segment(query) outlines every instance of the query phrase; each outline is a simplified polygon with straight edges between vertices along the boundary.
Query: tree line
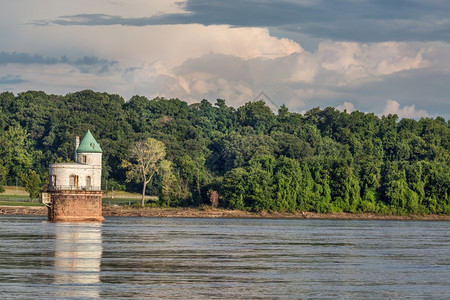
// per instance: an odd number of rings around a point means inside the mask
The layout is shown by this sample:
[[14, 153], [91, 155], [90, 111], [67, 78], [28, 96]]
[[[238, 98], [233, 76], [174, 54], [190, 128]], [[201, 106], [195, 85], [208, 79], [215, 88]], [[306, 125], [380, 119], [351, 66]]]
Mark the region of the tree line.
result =
[[133, 159], [133, 145], [150, 138], [161, 143], [165, 155], [162, 164], [148, 180], [147, 193], [159, 196], [159, 204], [167, 206], [197, 206], [214, 203], [222, 207], [255, 211], [373, 212], [383, 214], [429, 213], [450, 214], [449, 188], [450, 184], [450, 122], [443, 118], [399, 119], [397, 115], [379, 116], [358, 111], [347, 113], [329, 107], [324, 109], [314, 108], [303, 114], [291, 112], [283, 105], [275, 114], [263, 101], [250, 102], [236, 109], [226, 105], [225, 100], [219, 99], [213, 104], [205, 100], [190, 105], [178, 99], [150, 98], [134, 95], [128, 102], [118, 95], [86, 90], [62, 96], [33, 91], [16, 94], [5, 92], [0, 95], [0, 185], [27, 184], [26, 179], [37, 174], [42, 183], [48, 182], [48, 164], [57, 162], [72, 161], [75, 135], [83, 136], [89, 128], [104, 149], [102, 180], [103, 188], [133, 191], [142, 191], [142, 185], [130, 179], [130, 165]]

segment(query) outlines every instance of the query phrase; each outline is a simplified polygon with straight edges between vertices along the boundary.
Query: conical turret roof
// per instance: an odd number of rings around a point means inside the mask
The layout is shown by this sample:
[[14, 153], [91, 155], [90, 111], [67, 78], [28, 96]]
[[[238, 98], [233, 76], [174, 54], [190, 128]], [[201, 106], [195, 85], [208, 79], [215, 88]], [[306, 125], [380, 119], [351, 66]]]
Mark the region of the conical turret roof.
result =
[[77, 149], [76, 148], [77, 153], [87, 153], [85, 152], [92, 153], [102, 153], [102, 150], [90, 131], [89, 129], [86, 134], [81, 141]]

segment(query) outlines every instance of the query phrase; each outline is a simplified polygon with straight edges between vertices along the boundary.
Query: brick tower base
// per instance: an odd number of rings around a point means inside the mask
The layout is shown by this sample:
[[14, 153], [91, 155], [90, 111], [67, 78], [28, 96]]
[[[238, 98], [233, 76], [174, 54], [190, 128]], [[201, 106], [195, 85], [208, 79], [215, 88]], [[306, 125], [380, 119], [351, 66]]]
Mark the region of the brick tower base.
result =
[[49, 191], [50, 195], [51, 201], [48, 207], [48, 220], [55, 222], [61, 221], [64, 222], [100, 222], [104, 221], [104, 217], [102, 215], [102, 192], [100, 191], [65, 190], [61, 190], [57, 191]]

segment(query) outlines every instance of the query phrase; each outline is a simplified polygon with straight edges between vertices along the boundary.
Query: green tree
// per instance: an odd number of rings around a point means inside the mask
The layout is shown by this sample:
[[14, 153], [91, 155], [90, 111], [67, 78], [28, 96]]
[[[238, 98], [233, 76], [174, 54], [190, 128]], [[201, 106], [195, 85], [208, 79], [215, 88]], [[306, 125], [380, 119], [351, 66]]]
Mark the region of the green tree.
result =
[[211, 148], [215, 150], [210, 157], [210, 161], [214, 160], [215, 164], [218, 168], [217, 173], [224, 174], [225, 172], [237, 167], [242, 167], [247, 165], [253, 156], [258, 155], [272, 155], [277, 148], [277, 142], [270, 137], [265, 135], [257, 135], [252, 132], [249, 134], [242, 134], [234, 132], [230, 134], [222, 137], [221, 136], [220, 140], [214, 141]]
[[230, 107], [226, 106], [225, 100], [221, 99], [217, 99], [215, 105], [217, 107], [216, 114], [216, 122], [218, 131], [222, 132], [223, 133], [227, 133], [232, 131], [235, 130], [236, 124], [237, 115], [236, 114], [236, 110], [232, 107]]
[[130, 150], [131, 154], [130, 156], [131, 162], [124, 160], [122, 166], [127, 168], [128, 170], [126, 174], [128, 182], [132, 180], [143, 183], [142, 191], [141, 206], [144, 208], [146, 187], [153, 177], [159, 170], [161, 162], [166, 154], [164, 144], [156, 139], [149, 138], [144, 141], [139, 141], [133, 144]]
[[309, 192], [307, 196], [308, 198], [308, 202], [312, 202], [311, 205], [312, 210], [318, 212], [329, 212], [330, 210], [331, 194], [329, 169], [326, 167], [321, 158], [316, 158], [310, 162], [308, 168], [311, 174], [311, 181], [314, 183], [308, 188]]
[[300, 164], [299, 162], [293, 159], [285, 157], [280, 157], [276, 164], [274, 179], [275, 183], [274, 207], [276, 210], [283, 211], [294, 212], [298, 209], [302, 210], [306, 210], [306, 204], [301, 197], [301, 194], [304, 187], [302, 186], [303, 182], [303, 176]]
[[30, 170], [26, 173], [23, 173], [21, 177], [21, 181], [24, 186], [25, 189], [29, 194], [30, 199], [37, 198], [39, 197], [39, 195], [43, 188], [40, 176], [34, 170]]
[[197, 199], [197, 203], [203, 203], [201, 188], [204, 184], [206, 179], [205, 172], [206, 174], [205, 165], [205, 158], [202, 156], [192, 157], [189, 155], [184, 155], [181, 160], [181, 175], [185, 182], [189, 184], [191, 190], [195, 190], [197, 196], [191, 196]]
[[6, 173], [6, 168], [1, 165], [0, 166], [0, 193], [5, 191], [3, 186], [5, 181]]
[[171, 161], [167, 160], [162, 160], [159, 167], [159, 171], [161, 179], [161, 190], [159, 198], [161, 203], [165, 206], [170, 206], [174, 204], [177, 204], [176, 199], [177, 201], [177, 192], [180, 187], [177, 187], [178, 181], [173, 171], [173, 166]]
[[256, 132], [261, 133], [265, 133], [269, 131], [274, 124], [275, 120], [275, 116], [270, 108], [262, 100], [258, 100], [260, 101], [246, 103], [245, 105], [239, 108], [237, 112], [238, 114], [239, 121], [242, 126], [250, 126], [254, 128]]
[[224, 176], [222, 187], [224, 198], [227, 204], [228, 208], [244, 210], [246, 208], [245, 199], [248, 190], [247, 183], [248, 175], [247, 171], [243, 168], [234, 168], [226, 173]]
[[384, 199], [393, 209], [395, 213], [399, 213], [402, 214], [406, 212], [417, 213], [419, 202], [419, 195], [409, 187], [406, 177], [406, 173], [401, 164], [397, 162], [392, 163], [388, 162], [383, 168], [383, 179], [382, 188]]
[[11, 185], [15, 182], [16, 178], [20, 178], [23, 173], [31, 167], [33, 159], [29, 151], [30, 145], [27, 132], [19, 125], [15, 126], [10, 126], [0, 137], [0, 164], [5, 168], [4, 172], [6, 173], [6, 184]]
[[423, 176], [425, 196], [425, 206], [429, 209], [431, 213], [439, 213], [450, 214], [450, 168], [448, 167], [448, 163], [432, 162], [423, 162]]
[[273, 193], [274, 189], [273, 180], [273, 175], [275, 159], [272, 155], [256, 155], [249, 161], [247, 183], [248, 187], [247, 194], [247, 203], [254, 211], [271, 210], [276, 209], [273, 199]]

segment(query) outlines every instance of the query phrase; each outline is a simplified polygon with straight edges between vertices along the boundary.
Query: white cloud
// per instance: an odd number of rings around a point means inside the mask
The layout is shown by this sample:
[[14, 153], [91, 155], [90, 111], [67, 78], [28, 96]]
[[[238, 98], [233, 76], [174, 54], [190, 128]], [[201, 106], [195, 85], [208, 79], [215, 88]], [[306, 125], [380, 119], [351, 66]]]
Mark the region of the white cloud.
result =
[[332, 72], [335, 84], [342, 86], [364, 82], [378, 80], [380, 76], [389, 75], [398, 72], [426, 67], [428, 63], [423, 57], [423, 53], [429, 49], [419, 45], [417, 46], [413, 43], [408, 44], [406, 43], [390, 42], [366, 44], [351, 42], [329, 42], [320, 43], [316, 54], [318, 62], [323, 69]]
[[424, 110], [416, 110], [415, 105], [413, 104], [409, 106], [404, 106], [402, 109], [397, 101], [393, 100], [386, 100], [386, 105], [383, 111], [382, 115], [396, 114], [401, 118], [410, 118], [417, 119], [423, 117], [430, 117], [430, 115]]
[[[327, 42], [319, 47], [316, 52], [305, 51], [289, 41], [271, 37], [266, 30], [254, 30], [221, 26], [210, 26], [190, 25], [197, 35], [193, 33], [178, 41], [174, 36], [168, 39], [164, 46], [159, 46], [152, 50], [149, 44], [144, 43], [137, 47], [128, 47], [136, 41], [131, 37], [123, 44], [128, 46], [113, 48], [112, 44], [107, 47], [117, 54], [103, 52], [109, 60], [118, 57], [123, 58], [105, 74], [82, 73], [75, 68], [62, 64], [42, 66], [24, 65], [8, 65], [0, 71], [0, 76], [18, 76], [25, 81], [15, 85], [15, 91], [34, 89], [43, 90], [54, 93], [65, 93], [87, 88], [121, 94], [125, 99], [137, 94], [151, 98], [157, 96], [176, 97], [189, 102], [195, 102], [205, 98], [213, 101], [217, 98], [224, 98], [229, 105], [239, 106], [253, 99], [254, 95], [262, 91], [266, 92], [278, 105], [285, 104], [292, 110], [297, 111], [318, 106], [334, 106], [337, 99], [352, 99], [360, 104], [364, 100], [352, 98], [347, 90], [372, 82], [381, 82], [385, 76], [426, 65], [426, 60], [422, 58], [423, 46], [411, 47], [402, 55], [403, 45], [386, 44], [369, 46], [364, 44]], [[391, 102], [388, 108], [399, 115], [409, 117], [423, 112], [415, 110], [414, 106], [395, 109]], [[250, 38], [253, 43], [243, 44], [236, 48], [229, 46], [226, 41], [232, 40], [231, 44], [240, 44], [246, 33], [259, 33], [258, 37]], [[336, 108], [350, 112], [354, 110], [354, 105], [348, 101]], [[269, 55], [266, 51], [278, 42], [282, 45]], [[183, 32], [175, 26], [167, 26], [177, 36]], [[387, 67], [379, 68], [386, 61], [392, 61], [394, 65]], [[187, 43], [181, 56], [176, 55], [184, 43]], [[213, 35], [222, 35], [210, 46]], [[367, 104], [364, 109], [374, 112], [374, 107]]]
[[350, 113], [354, 111], [354, 105], [352, 103], [348, 102], [344, 102], [343, 104], [336, 107], [336, 109], [342, 112], [347, 111], [345, 112]]
[[[185, 99], [198, 100], [204, 98], [223, 98], [228, 100], [231, 105], [238, 106], [252, 99], [252, 96], [263, 90], [273, 97], [280, 105], [284, 103], [293, 109], [299, 109], [305, 106], [319, 106], [308, 99], [334, 99], [346, 97], [345, 93], [339, 91], [337, 87], [349, 87], [358, 86], [362, 79], [364, 83], [383, 81], [383, 76], [424, 66], [426, 62], [422, 57], [423, 46], [413, 50], [409, 48], [402, 54], [403, 44], [387, 43], [369, 45], [353, 43], [336, 43], [326, 42], [313, 53], [307, 51], [295, 52], [289, 55], [289, 51], [283, 56], [271, 58], [265, 57], [256, 57], [249, 59], [249, 55], [240, 56], [212, 53], [193, 59], [189, 59], [178, 67], [171, 69], [172, 73], [170, 79], [171, 84], [179, 85], [178, 89], [172, 86], [171, 91], [177, 91], [176, 96]], [[391, 60], [393, 65], [380, 71], [380, 66]], [[344, 108], [349, 112], [354, 109], [348, 103]]]
[[124, 66], [139, 65], [159, 60], [163, 62], [166, 67], [171, 68], [178, 66], [189, 59], [203, 56], [209, 53], [219, 53], [239, 57], [243, 59], [264, 58], [271, 59], [284, 56], [303, 51], [299, 44], [285, 38], [278, 38], [271, 36], [267, 28], [231, 28], [225, 25], [217, 26], [207, 26], [195, 24], [189, 25], [173, 25], [140, 27], [112, 26], [95, 26], [90, 27], [82, 26], [26, 26], [20, 33], [21, 39], [10, 39], [2, 44], [1, 51], [29, 53], [31, 48], [33, 53], [45, 56], [58, 57], [65, 55], [69, 58], [83, 56], [95, 56], [118, 61]]

